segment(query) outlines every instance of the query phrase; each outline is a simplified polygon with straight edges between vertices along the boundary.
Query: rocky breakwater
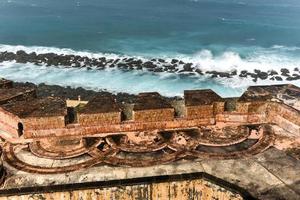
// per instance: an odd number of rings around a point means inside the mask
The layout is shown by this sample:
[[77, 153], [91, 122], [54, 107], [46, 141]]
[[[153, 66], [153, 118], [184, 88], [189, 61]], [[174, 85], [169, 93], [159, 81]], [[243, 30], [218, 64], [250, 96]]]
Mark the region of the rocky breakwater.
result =
[[252, 71], [244, 70], [239, 71], [237, 70], [233, 70], [228, 72], [212, 71], [207, 71], [201, 70], [201, 66], [199, 66], [195, 63], [186, 62], [176, 59], [163, 59], [159, 58], [147, 59], [143, 59], [135, 57], [116, 57], [112, 58], [106, 57], [91, 57], [76, 55], [70, 55], [51, 53], [38, 54], [34, 52], [28, 53], [21, 50], [16, 52], [0, 52], [0, 62], [10, 61], [14, 61], [18, 63], [32, 63], [36, 65], [56, 66], [60, 66], [78, 68], [85, 68], [90, 69], [95, 68], [99, 70], [103, 70], [107, 68], [115, 68], [126, 71], [131, 70], [144, 70], [156, 73], [168, 72], [169, 73], [184, 74], [193, 76], [197, 75], [210, 77], [213, 78], [231, 78], [235, 77], [252, 79], [255, 83], [259, 80], [263, 80], [284, 81], [282, 80], [291, 81], [300, 80], [300, 68], [295, 67], [292, 71], [284, 67], [278, 70], [272, 70], [264, 71], [260, 69], [256, 69]]

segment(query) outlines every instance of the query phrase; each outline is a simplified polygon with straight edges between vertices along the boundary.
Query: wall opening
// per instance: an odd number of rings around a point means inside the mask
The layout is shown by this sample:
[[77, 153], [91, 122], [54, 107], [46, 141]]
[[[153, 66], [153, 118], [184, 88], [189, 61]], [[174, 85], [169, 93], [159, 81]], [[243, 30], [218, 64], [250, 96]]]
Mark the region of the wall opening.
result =
[[18, 135], [20, 138], [23, 134], [24, 129], [23, 124], [19, 122], [18, 125]]
[[236, 106], [237, 100], [232, 98], [233, 99], [228, 98], [230, 99], [226, 99], [224, 106], [224, 111], [227, 112], [231, 112], [236, 111]]
[[77, 113], [74, 107], [67, 107], [67, 111], [66, 122], [67, 124], [76, 123], [77, 123]]

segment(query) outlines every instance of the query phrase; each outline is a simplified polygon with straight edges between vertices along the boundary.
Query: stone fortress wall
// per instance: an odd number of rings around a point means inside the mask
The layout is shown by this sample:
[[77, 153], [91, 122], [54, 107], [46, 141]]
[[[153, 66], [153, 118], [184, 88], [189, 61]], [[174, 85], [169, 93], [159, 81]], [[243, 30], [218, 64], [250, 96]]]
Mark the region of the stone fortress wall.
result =
[[[40, 97], [34, 88], [21, 86], [0, 78], [0, 150], [2, 154], [0, 161], [0, 199], [28, 199], [32, 198], [55, 199], [77, 199], [84, 198], [105, 199], [109, 198], [116, 199], [148, 199], [166, 198], [177, 199], [250, 199], [242, 195], [241, 188], [237, 190], [222, 184], [222, 179], [215, 182], [201, 176], [211, 167], [208, 172], [224, 178], [229, 183], [233, 181], [239, 186], [245, 187], [253, 194], [264, 197], [270, 194], [265, 192], [269, 186], [265, 183], [272, 179], [272, 186], [277, 187], [279, 181], [271, 178], [273, 173], [291, 182], [299, 180], [291, 175], [297, 173], [299, 156], [300, 136], [300, 88], [292, 85], [259, 86], [249, 87], [241, 97], [231, 98], [223, 98], [211, 90], [185, 90], [183, 99], [168, 99], [155, 92], [139, 94], [133, 102], [126, 102], [122, 105], [111, 95], [96, 96], [88, 101], [76, 100], [67, 100], [54, 96]], [[288, 149], [295, 160], [292, 165], [286, 161], [281, 161], [281, 165], [272, 166], [278, 162], [278, 154], [277, 150]], [[160, 179], [167, 174], [172, 174], [181, 178], [175, 180], [171, 178], [160, 182], [152, 181], [144, 182], [150, 178], [154, 180]], [[259, 162], [270, 159], [267, 170], [255, 160], [259, 157]], [[290, 173], [278, 174], [282, 165], [289, 170]], [[251, 162], [258, 170], [248, 170], [249, 164], [243, 162]], [[200, 177], [196, 177], [191, 172], [201, 173]], [[297, 193], [289, 192], [290, 196], [296, 197]], [[230, 162], [243, 163], [243, 167]], [[131, 182], [136, 178], [143, 182]], [[285, 196], [284, 192], [275, 195]], [[245, 179], [243, 174], [249, 174]], [[220, 173], [216, 169], [221, 168]], [[269, 178], [263, 178], [268, 174]], [[289, 189], [295, 186], [289, 185]]]
[[[299, 99], [300, 89], [292, 85], [264, 86], [258, 86], [250, 87], [240, 98], [234, 98], [224, 99], [211, 90], [197, 90], [185, 91], [183, 105], [179, 106], [174, 106], [163, 98], [157, 93], [140, 93], [132, 108], [126, 111], [122, 110], [111, 96], [95, 98], [87, 102], [80, 102], [79, 100], [77, 105], [74, 100], [70, 105], [65, 101], [56, 97], [36, 98], [35, 90], [32, 88], [14, 88], [12, 82], [7, 80], [0, 80], [0, 136], [14, 142], [29, 140], [34, 138], [53, 137], [76, 136], [89, 136], [107, 133], [138, 131], [158, 129], [162, 130], [187, 128], [196, 127], [200, 125], [210, 125], [223, 123], [232, 124], [248, 124], [275, 123], [296, 135], [300, 135], [299, 103], [295, 99]], [[180, 115], [176, 115], [179, 111]]]

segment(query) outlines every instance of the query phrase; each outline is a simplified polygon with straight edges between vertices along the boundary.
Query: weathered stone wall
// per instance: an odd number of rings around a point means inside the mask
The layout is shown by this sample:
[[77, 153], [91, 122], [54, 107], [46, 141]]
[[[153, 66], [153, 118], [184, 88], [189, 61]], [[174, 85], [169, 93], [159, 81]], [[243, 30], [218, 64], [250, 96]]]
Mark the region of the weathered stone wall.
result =
[[108, 125], [91, 126], [87, 127], [81, 126], [67, 125], [67, 127], [59, 129], [31, 130], [26, 132], [26, 136], [36, 137], [71, 136], [85, 135], [86, 136], [95, 136], [97, 133], [100, 137], [107, 133], [129, 132], [136, 131], [142, 131], [162, 129], [162, 130], [173, 129], [181, 129], [184, 127], [194, 127], [204, 125], [211, 125], [215, 123], [214, 118], [204, 118], [202, 119], [196, 119], [192, 120], [182, 119], [176, 119], [172, 121], [148, 122], [125, 122], [117, 124]]
[[202, 105], [200, 106], [187, 106], [186, 109], [186, 117], [189, 119], [205, 118], [214, 117], [214, 106], [212, 105]]
[[236, 112], [239, 113], [245, 113], [243, 114], [248, 113], [248, 109], [250, 108], [248, 108], [250, 103], [246, 102], [237, 102], [236, 107]]
[[117, 124], [121, 122], [121, 113], [119, 112], [109, 112], [111, 113], [106, 113], [88, 114], [78, 114], [78, 123], [82, 126], [93, 126], [105, 124]]
[[206, 180], [200, 179], [184, 181], [174, 181], [159, 183], [154, 183], [135, 185], [115, 187], [96, 189], [92, 189], [69, 191], [62, 192], [44, 193], [33, 194], [4, 197], [0, 197], [0, 200], [27, 200], [31, 199], [58, 200], [77, 200], [81, 199], [90, 200], [106, 200], [110, 199], [117, 200], [163, 200], [167, 199], [178, 200], [210, 200], [214, 199], [223, 200], [239, 200], [243, 199], [241, 195], [237, 193], [228, 190], [210, 182]]
[[51, 117], [34, 117], [26, 118], [22, 119], [23, 124], [25, 132], [26, 130], [30, 130], [49, 129], [54, 129], [61, 128], [65, 127], [65, 116], [55, 116]]
[[281, 104], [274, 102], [273, 103], [269, 103], [268, 109], [269, 113], [269, 117], [271, 117], [271, 120], [274, 115], [279, 115], [284, 118], [293, 123], [299, 126], [300, 126], [300, 121], [299, 114], [300, 116], [300, 111], [298, 111], [284, 104]]
[[225, 102], [215, 102], [214, 105], [214, 114], [223, 113], [224, 113], [224, 110]]
[[275, 102], [271, 102], [273, 103], [269, 103], [268, 107], [267, 118], [267, 122], [271, 123], [275, 123], [281, 127], [282, 128], [295, 135], [300, 136], [300, 120], [299, 115], [300, 117], [300, 112], [286, 105], [277, 103]]
[[166, 109], [159, 109], [147, 110], [143, 110], [133, 111], [133, 120], [136, 122], [153, 122], [158, 121], [156, 122], [165, 121], [170, 121], [174, 120], [175, 113], [173, 108], [168, 108]]
[[16, 116], [4, 110], [0, 107], [0, 130], [10, 133], [13, 137], [18, 137], [18, 124], [20, 121], [20, 119]]
[[264, 113], [266, 112], [268, 103], [264, 101], [263, 102], [259, 101], [253, 101], [255, 102], [250, 102], [248, 105], [248, 113], [251, 114], [256, 113], [254, 114]]

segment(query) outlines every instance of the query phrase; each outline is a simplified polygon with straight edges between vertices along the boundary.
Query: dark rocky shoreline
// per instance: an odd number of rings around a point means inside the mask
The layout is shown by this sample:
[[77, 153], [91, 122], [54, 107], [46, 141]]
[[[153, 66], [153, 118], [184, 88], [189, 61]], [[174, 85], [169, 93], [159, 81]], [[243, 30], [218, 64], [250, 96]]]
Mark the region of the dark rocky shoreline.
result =
[[[52, 96], [59, 97], [63, 99], [76, 99], [80, 96], [81, 100], [88, 101], [97, 96], [105, 96], [110, 95], [114, 97], [116, 99], [119, 104], [128, 103], [130, 104], [136, 101], [137, 95], [126, 93], [113, 93], [106, 91], [100, 91], [88, 90], [81, 87], [76, 88], [72, 88], [68, 86], [64, 87], [56, 85], [48, 85], [43, 83], [38, 85], [33, 84], [35, 83], [25, 82], [14, 82], [14, 86], [17, 87], [32, 87], [36, 88], [38, 98], [39, 97], [45, 97]], [[169, 101], [171, 101], [177, 99], [181, 99], [181, 97], [162, 97]]]
[[76, 68], [85, 68], [90, 69], [95, 68], [99, 70], [103, 70], [107, 68], [115, 68], [126, 71], [133, 70], [146, 70], [152, 72], [159, 73], [163, 72], [192, 75], [206, 75], [212, 78], [232, 78], [237, 76], [241, 78], [251, 78], [255, 83], [259, 80], [263, 80], [284, 81], [282, 80], [291, 81], [300, 80], [300, 69], [296, 67], [293, 71], [283, 67], [278, 71], [273, 70], [265, 71], [257, 69], [252, 72], [245, 70], [239, 72], [235, 70], [229, 72], [207, 71], [203, 71], [198, 68], [192, 63], [186, 63], [182, 60], [174, 59], [168, 61], [164, 59], [156, 58], [145, 60], [133, 57], [128, 57], [113, 59], [104, 57], [94, 58], [90, 58], [85, 56], [73, 55], [67, 55], [51, 53], [38, 54], [34, 52], [30, 53], [20, 50], [15, 53], [13, 52], [0, 52], [0, 62], [10, 61], [14, 61], [18, 63], [32, 63], [36, 65], [56, 66], [60, 66]]

